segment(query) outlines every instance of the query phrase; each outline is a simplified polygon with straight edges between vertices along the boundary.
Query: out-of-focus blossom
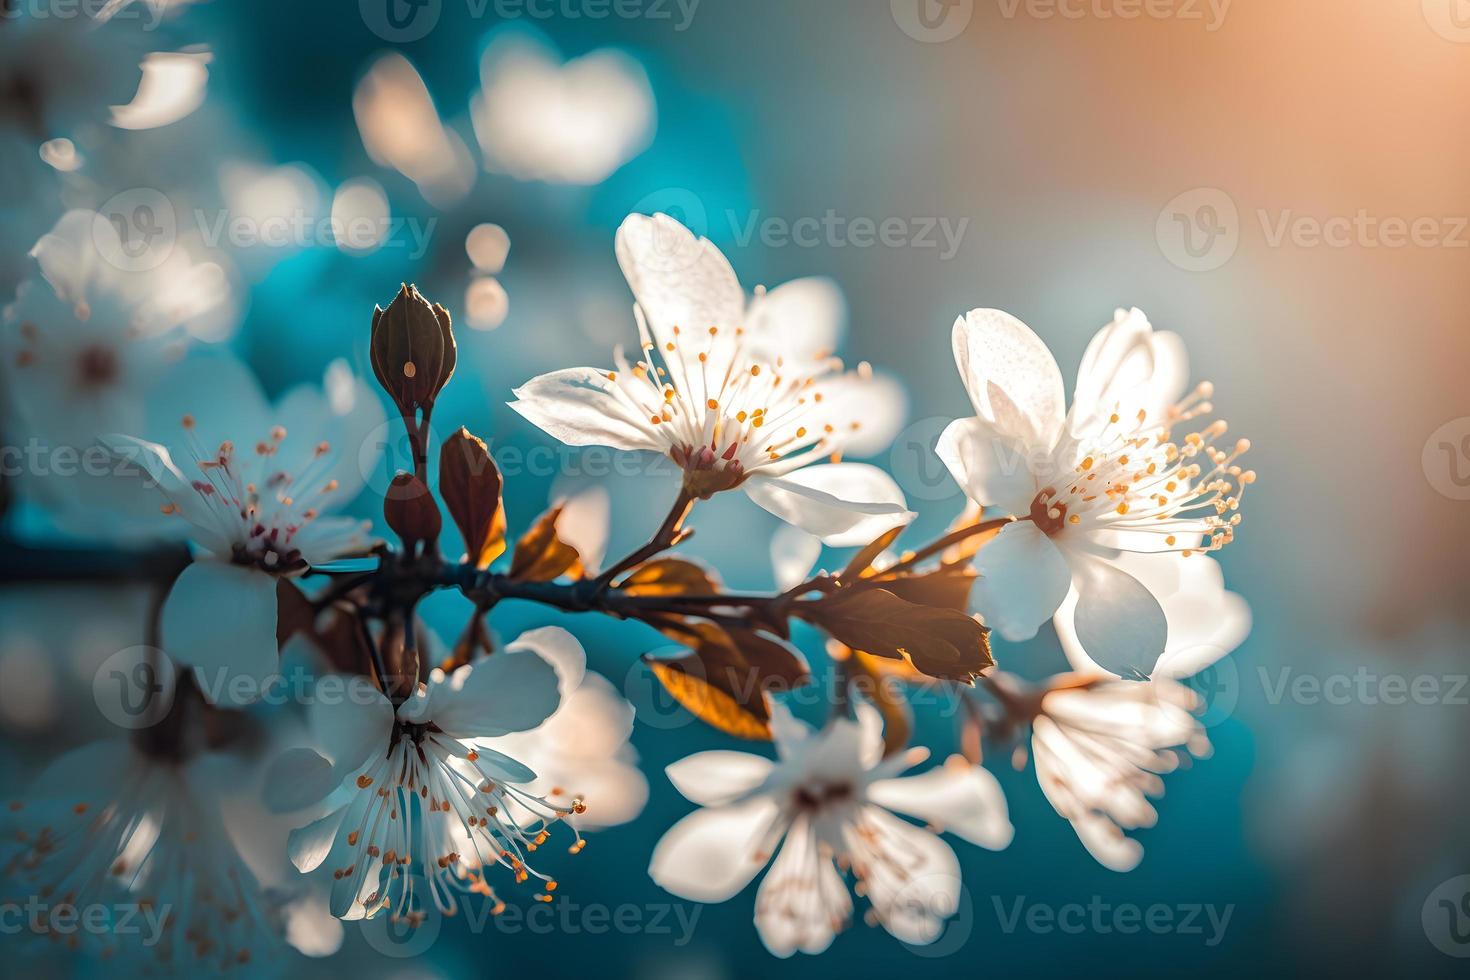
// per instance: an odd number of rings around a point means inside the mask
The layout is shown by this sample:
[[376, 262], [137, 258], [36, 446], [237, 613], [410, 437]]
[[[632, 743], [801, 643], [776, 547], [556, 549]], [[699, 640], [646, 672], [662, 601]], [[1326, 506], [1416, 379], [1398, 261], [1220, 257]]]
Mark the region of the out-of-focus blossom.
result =
[[650, 144], [657, 120], [653, 93], [642, 67], [634, 58], [614, 49], [597, 50], [563, 63], [559, 53], [538, 34], [526, 31], [503, 32], [488, 45], [481, 59], [481, 89], [470, 102], [473, 123], [487, 169], [521, 179], [570, 184], [598, 184]]
[[603, 486], [593, 484], [583, 487], [563, 496], [554, 491], [552, 503], [562, 508], [557, 524], [558, 536], [577, 550], [584, 571], [588, 574], [596, 574], [606, 554], [610, 531], [611, 496]]
[[189, 537], [207, 552], [179, 575], [162, 610], [162, 637], [166, 650], [177, 661], [205, 672], [205, 692], [216, 692], [214, 682], [240, 675], [261, 683], [277, 669], [277, 578], [305, 572], [310, 566], [364, 550], [371, 544], [367, 522], [327, 514], [348, 502], [362, 485], [362, 454], [372, 432], [386, 421], [382, 408], [372, 391], [340, 361], [329, 367], [323, 390], [304, 385], [286, 394], [274, 407], [268, 404], [251, 374], [234, 360], [211, 359], [188, 365], [189, 381], [161, 391], [153, 408], [160, 413], [197, 398], [173, 416], [178, 419], [167, 445], [124, 435], [110, 436], [107, 444], [120, 456], [139, 464], [161, 492], [162, 512], [187, 521]]
[[498, 280], [492, 276], [479, 276], [472, 280], [465, 293], [465, 321], [471, 327], [478, 330], [492, 330], [499, 327], [505, 320], [509, 311], [509, 301], [505, 290]]
[[[552, 879], [528, 866], [529, 854], [546, 841], [551, 825], [584, 808], [578, 799], [561, 803], [534, 795], [527, 788], [539, 775], [519, 760], [489, 748], [481, 741], [538, 728], [556, 712], [562, 700], [557, 661], [583, 662], [581, 647], [563, 630], [548, 628], [529, 633], [491, 656], [448, 675], [436, 668], [429, 682], [396, 709], [366, 679], [350, 678], [341, 697], [317, 697], [312, 706], [311, 726], [320, 752], [303, 747], [284, 755], [273, 771], [272, 796], [304, 807], [326, 798], [330, 811], [291, 835], [291, 859], [304, 874], [325, 864], [332, 874], [331, 912], [347, 920], [371, 917], [386, 908], [395, 921], [420, 922], [430, 902], [443, 914], [453, 914], [463, 893], [476, 893], [498, 902], [484, 872], [503, 866], [519, 884], [534, 876], [554, 890]], [[426, 882], [431, 896], [416, 894], [420, 882]]]
[[1081, 644], [1102, 668], [1116, 673], [1147, 672], [1166, 647], [1167, 621], [1158, 598], [1115, 559], [1124, 552], [1140, 552], [1160, 561], [1222, 547], [1233, 538], [1240, 495], [1255, 476], [1234, 463], [1250, 444], [1241, 439], [1228, 452], [1213, 446], [1227, 431], [1222, 419], [1174, 441], [1173, 428], [1212, 411], [1208, 383], [1186, 395], [1187, 361], [1177, 334], [1157, 332], [1137, 309], [1122, 311], [1092, 339], [1080, 366], [1071, 410], [1067, 412], [1060, 369], [1042, 341], [1021, 321], [998, 310], [975, 310], [954, 323], [954, 356], [978, 416], [950, 424], [936, 450], [973, 501], [1019, 518], [977, 553], [974, 605], [1007, 640], [1026, 640], [1076, 590], [1072, 622]]
[[851, 871], [871, 906], [871, 917], [902, 942], [918, 945], [933, 943], [957, 908], [961, 885], [959, 864], [952, 849], [935, 833], [895, 817], [891, 811], [907, 814], [992, 850], [1006, 847], [1014, 834], [998, 782], [985, 770], [955, 761], [913, 777], [892, 778], [928, 757], [927, 749], [915, 748], [882, 760], [882, 724], [875, 709], [860, 702], [858, 722], [838, 718], [818, 732], [793, 718], [783, 705], [772, 706], [772, 727], [779, 759], [721, 750], [697, 753], [667, 767], [669, 778], [685, 797], [702, 807], [669, 830], [654, 850], [649, 873], [664, 889], [697, 902], [724, 902], [740, 892], [769, 861], [772, 865], [757, 891], [755, 921], [763, 943], [776, 956], [823, 952], [851, 917], [853, 905], [842, 873]]
[[1192, 712], [1198, 702], [1192, 690], [1162, 676], [1146, 683], [1070, 675], [1053, 678], [1041, 688], [1028, 689], [1010, 675], [994, 674], [993, 687], [1013, 718], [1030, 719], [1032, 753], [1039, 785], [1057, 813], [1070, 822], [1085, 848], [1103, 866], [1122, 873], [1134, 869], [1142, 859], [1143, 847], [1123, 831], [1154, 826], [1158, 813], [1148, 799], [1163, 794], [1162, 775], [1179, 768], [1181, 747], [1197, 757], [1207, 755], [1211, 749], [1202, 725]]
[[400, 54], [382, 54], [359, 83], [353, 95], [353, 109], [367, 154], [378, 164], [396, 170], [413, 181], [426, 201], [439, 209], [451, 206], [463, 198], [474, 182], [474, 165], [468, 149], [458, 134], [443, 125], [430, 94], [416, 68]]
[[[21, 483], [47, 507], [76, 520], [79, 529], [97, 526], [90, 512], [99, 504], [94, 489], [103, 474], [82, 472], [82, 463], [102, 433], [119, 430], [144, 431], [150, 394], [165, 372], [185, 351], [188, 326], [229, 300], [222, 269], [211, 263], [195, 263], [180, 249], [155, 268], [138, 272], [118, 266], [123, 244], [111, 222], [91, 211], [70, 211], [33, 248], [34, 272], [4, 314], [0, 339], [13, 439], [33, 439], [39, 453]], [[65, 465], [58, 453], [69, 453], [76, 463]]]
[[380, 248], [388, 233], [390, 220], [388, 199], [381, 185], [369, 178], [359, 178], [345, 182], [338, 187], [333, 198], [331, 213], [332, 225], [337, 237], [338, 248], [351, 254], [367, 254]]
[[276, 264], [307, 247], [316, 244], [316, 226], [323, 212], [323, 192], [320, 179], [305, 165], [295, 163], [271, 166], [229, 160], [220, 167], [219, 178], [225, 206], [221, 211], [206, 215], [205, 226], [199, 230], [209, 245], [229, 249], [243, 269], [253, 278], [262, 278]]
[[124, 739], [90, 744], [60, 757], [22, 794], [12, 797], [2, 821], [8, 826], [0, 856], [8, 878], [77, 908], [137, 908], [128, 929], [77, 930], [62, 938], [99, 943], [104, 954], [157, 962], [168, 968], [224, 969], [258, 961], [278, 950], [283, 921], [278, 902], [268, 899], [241, 858], [221, 818], [220, 799], [226, 792], [235, 767], [226, 757], [205, 753], [185, 762], [145, 753]]
[[790, 589], [805, 581], [819, 558], [822, 548], [820, 539], [792, 525], [781, 525], [773, 536], [770, 545], [770, 554], [777, 588], [783, 591]]
[[213, 58], [207, 50], [187, 50], [174, 52], [149, 52], [141, 63], [143, 75], [134, 98], [128, 104], [111, 107], [111, 123], [118, 128], [135, 130], [155, 128], [175, 122], [189, 115], [204, 102], [208, 77], [208, 65]]
[[[1160, 561], [1157, 557], [1124, 552], [1112, 559], [1118, 568], [1137, 579], [1159, 601], [1167, 620], [1166, 648], [1146, 676], [1185, 679], [1204, 670], [1239, 646], [1251, 631], [1251, 611], [1244, 598], [1226, 589], [1221, 565], [1209, 556], [1194, 556], [1183, 562]], [[1084, 674], [1109, 673], [1088, 655], [1077, 634], [1074, 620], [1078, 594], [1074, 586], [1057, 611], [1053, 622], [1063, 649], [1073, 669]], [[1127, 679], [1140, 679], [1137, 673]]]
[[510, 247], [510, 238], [503, 227], [490, 223], [482, 223], [471, 229], [466, 238], [466, 253], [477, 270], [493, 275], [499, 274], [503, 269]]
[[865, 367], [846, 374], [832, 352], [842, 317], [840, 295], [825, 280], [797, 280], [748, 299], [723, 253], [669, 217], [631, 215], [617, 232], [617, 255], [636, 299], [642, 359], [632, 365], [618, 349], [614, 369], [571, 367], [537, 377], [515, 390], [511, 408], [568, 445], [599, 445], [666, 454], [683, 469], [685, 491], [703, 498], [738, 486], [767, 511], [836, 545], [864, 543], [891, 527], [912, 519], [898, 485], [879, 468], [854, 462], [816, 463], [844, 451], [873, 452], [885, 446], [902, 419], [902, 393]]

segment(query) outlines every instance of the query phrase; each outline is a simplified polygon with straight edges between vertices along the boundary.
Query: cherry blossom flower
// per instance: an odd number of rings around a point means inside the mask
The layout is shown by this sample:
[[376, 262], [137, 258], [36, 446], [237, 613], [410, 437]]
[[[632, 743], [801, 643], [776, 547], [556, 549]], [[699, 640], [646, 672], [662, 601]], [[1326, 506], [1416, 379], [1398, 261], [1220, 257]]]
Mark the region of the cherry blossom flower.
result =
[[902, 413], [902, 393], [864, 366], [845, 374], [831, 352], [840, 319], [841, 300], [823, 280], [798, 280], [748, 299], [723, 253], [669, 216], [629, 216], [616, 234], [618, 260], [635, 296], [642, 356], [633, 364], [618, 350], [614, 370], [578, 366], [539, 376], [514, 391], [513, 409], [563, 443], [662, 452], [682, 468], [685, 491], [702, 498], [738, 486], [767, 511], [836, 545], [863, 544], [890, 527], [913, 519], [894, 480], [875, 466], [848, 462], [818, 462], [846, 451], [859, 454], [881, 450], [895, 432]]
[[1220, 419], [1178, 438], [1173, 430], [1212, 412], [1210, 384], [1202, 384], [1186, 394], [1187, 361], [1177, 335], [1155, 331], [1140, 311], [1122, 311], [1094, 337], [1083, 357], [1070, 412], [1065, 409], [1061, 372], [1043, 342], [1020, 320], [997, 310], [975, 310], [955, 322], [953, 338], [956, 361], [978, 416], [950, 424], [936, 450], [974, 502], [1020, 518], [979, 551], [974, 562], [980, 576], [972, 596], [977, 609], [1007, 640], [1029, 639], [1075, 588], [1077, 599], [1071, 617], [1080, 643], [1100, 666], [1115, 673], [1146, 672], [1166, 647], [1167, 620], [1158, 598], [1117, 560], [1132, 551], [1160, 560], [1217, 550], [1232, 541], [1242, 492], [1255, 476], [1235, 463], [1250, 445], [1242, 439], [1226, 450], [1215, 447], [1228, 428]]
[[238, 774], [233, 759], [206, 752], [186, 761], [147, 753], [124, 739], [86, 745], [57, 759], [24, 794], [10, 801], [3, 820], [7, 828], [0, 863], [11, 882], [23, 882], [50, 902], [77, 908], [139, 906], [143, 911], [127, 930], [117, 928], [99, 936], [86, 929], [69, 934], [77, 944], [89, 936], [102, 944], [101, 952], [152, 958], [169, 968], [223, 969], [261, 960], [280, 950], [284, 931], [297, 909], [288, 896], [265, 893], [241, 857], [223, 819], [222, 804]]
[[917, 747], [882, 760], [881, 720], [870, 705], [859, 703], [859, 720], [836, 719], [818, 732], [792, 717], [784, 705], [773, 705], [772, 724], [779, 759], [721, 750], [697, 753], [667, 767], [669, 778], [685, 797], [702, 807], [669, 830], [653, 852], [649, 873], [664, 889], [697, 902], [724, 902], [740, 892], [768, 862], [771, 866], [756, 894], [755, 922], [763, 942], [775, 956], [823, 952], [851, 917], [853, 905], [843, 878], [850, 872], [871, 905], [869, 917], [903, 942], [920, 945], [932, 942], [955, 911], [960, 890], [960, 868], [953, 850], [934, 832], [893, 816], [901, 812], [992, 850], [1007, 847], [1013, 835], [1001, 789], [989, 771], [956, 760], [913, 777], [893, 778], [927, 758], [927, 750]]
[[1041, 687], [1026, 687], [1009, 674], [991, 674], [992, 687], [1012, 718], [1031, 724], [1031, 747], [1038, 783], [1056, 812], [1071, 823], [1084, 847], [1101, 865], [1120, 873], [1134, 869], [1142, 859], [1143, 847], [1123, 831], [1154, 826], [1159, 815], [1148, 799], [1163, 794], [1162, 776], [1180, 766], [1179, 746], [1201, 758], [1212, 750], [1201, 724], [1192, 712], [1198, 703], [1193, 691], [1163, 676], [1146, 683], [1072, 675], [1056, 676]]
[[[127, 436], [108, 437], [110, 448], [143, 467], [164, 498], [162, 513], [186, 520], [191, 538], [205, 552], [176, 579], [162, 610], [163, 645], [173, 659], [198, 671], [207, 697], [241, 700], [235, 677], [246, 678], [243, 699], [257, 699], [277, 667], [277, 580], [340, 557], [363, 552], [372, 545], [368, 522], [328, 513], [349, 501], [363, 483], [359, 450], [385, 417], [378, 399], [339, 361], [328, 369], [324, 392], [307, 385], [289, 392], [275, 407], [268, 406], [252, 375], [233, 359], [208, 359], [188, 364], [189, 383], [164, 387], [153, 404], [155, 412], [176, 411], [177, 436], [167, 445]], [[207, 403], [179, 412], [181, 401], [208, 392]]]
[[[500, 905], [485, 870], [498, 865], [517, 883], [538, 878], [547, 897], [557, 883], [530, 866], [530, 855], [548, 840], [553, 825], [587, 809], [581, 800], [536, 796], [527, 788], [539, 775], [519, 760], [488, 747], [485, 741], [535, 729], [558, 711], [564, 673], [555, 664], [581, 664], [582, 648], [563, 630], [548, 628], [531, 632], [487, 658], [448, 674], [436, 669], [428, 683], [397, 708], [364, 678], [351, 678], [337, 697], [319, 696], [312, 706], [311, 724], [320, 752], [303, 747], [286, 754], [272, 772], [273, 796], [304, 806], [325, 798], [328, 812], [291, 834], [290, 856], [303, 874], [322, 867], [332, 872], [332, 914], [347, 919], [370, 918], [386, 908], [395, 921], [420, 922], [430, 902], [442, 914], [453, 914], [463, 893], [479, 894]], [[581, 837], [573, 827], [573, 850], [580, 850]]]
[[[217, 307], [229, 291], [222, 269], [211, 263], [194, 264], [182, 250], [175, 250], [161, 266], [147, 271], [127, 271], [108, 260], [122, 254], [115, 226], [94, 211], [74, 210], [66, 213], [32, 248], [33, 274], [4, 312], [0, 340], [8, 398], [19, 432], [38, 441], [47, 452], [64, 447], [76, 453], [92, 450], [103, 432], [146, 430], [150, 391], [186, 351], [186, 324]], [[108, 521], [96, 521], [95, 514], [108, 511], [106, 496], [113, 488], [85, 474], [74, 474], [57, 465], [32, 467], [27, 487], [73, 531], [91, 534], [106, 533]]]

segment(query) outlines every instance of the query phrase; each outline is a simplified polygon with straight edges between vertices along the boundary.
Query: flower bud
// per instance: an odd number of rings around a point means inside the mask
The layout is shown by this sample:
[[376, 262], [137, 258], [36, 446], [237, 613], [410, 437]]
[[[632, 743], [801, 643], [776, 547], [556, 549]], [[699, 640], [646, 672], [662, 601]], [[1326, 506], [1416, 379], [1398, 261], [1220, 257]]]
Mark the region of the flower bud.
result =
[[401, 472], [393, 478], [384, 500], [384, 517], [391, 529], [403, 540], [405, 547], [412, 549], [419, 542], [436, 543], [442, 527], [442, 518], [435, 500], [424, 482], [411, 473]]
[[412, 417], [418, 409], [430, 411], [437, 395], [453, 374], [458, 356], [448, 311], [441, 305], [429, 303], [413, 286], [405, 284], [386, 310], [376, 307], [373, 318], [370, 349], [372, 366], [379, 383], [392, 398], [404, 416]]

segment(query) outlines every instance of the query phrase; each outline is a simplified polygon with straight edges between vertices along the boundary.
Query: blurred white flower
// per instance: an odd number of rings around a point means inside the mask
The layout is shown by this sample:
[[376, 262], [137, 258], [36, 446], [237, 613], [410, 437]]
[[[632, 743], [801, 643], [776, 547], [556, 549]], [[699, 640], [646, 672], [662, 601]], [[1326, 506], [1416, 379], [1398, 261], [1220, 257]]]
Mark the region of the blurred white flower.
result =
[[58, 758], [23, 794], [12, 799], [3, 820], [6, 826], [1, 861], [9, 877], [38, 894], [80, 908], [119, 908], [124, 903], [138, 904], [140, 911], [128, 930], [77, 930], [69, 936], [74, 941], [88, 937], [102, 945], [102, 953], [154, 958], [167, 969], [225, 969], [253, 962], [277, 950], [283, 921], [276, 902], [265, 895], [242, 860], [222, 820], [221, 801], [233, 778], [234, 764], [224, 756], [205, 753], [186, 761], [146, 754], [124, 739], [90, 744]]
[[811, 464], [846, 450], [861, 454], [884, 448], [901, 421], [904, 406], [901, 392], [865, 367], [846, 374], [831, 353], [843, 318], [840, 294], [825, 280], [797, 280], [756, 296], [750, 303], [723, 253], [669, 216], [628, 217], [617, 234], [617, 255], [635, 296], [643, 359], [630, 365], [620, 349], [615, 354], [616, 370], [585, 367], [562, 369], [533, 379], [514, 391], [513, 409], [565, 444], [663, 452], [683, 469], [685, 489], [700, 498], [738, 486], [766, 510], [834, 545], [865, 543], [886, 529], [913, 519], [896, 482], [876, 466], [842, 462]]
[[1165, 677], [1142, 683], [1066, 674], [1053, 678], [1040, 688], [1025, 688], [1011, 675], [991, 674], [992, 687], [1013, 718], [1030, 719], [1032, 751], [1039, 785], [1057, 813], [1071, 823], [1083, 845], [1100, 864], [1114, 871], [1129, 872], [1141, 861], [1144, 848], [1123, 831], [1154, 826], [1158, 814], [1147, 798], [1163, 795], [1162, 775], [1180, 767], [1179, 746], [1196, 756], [1208, 755], [1211, 747], [1199, 720], [1192, 712], [1198, 701], [1191, 690]]
[[[367, 680], [356, 676], [345, 683], [345, 695], [315, 698], [310, 721], [320, 753], [309, 748], [294, 749], [278, 760], [268, 790], [280, 810], [328, 799], [329, 812], [291, 834], [290, 854], [298, 869], [306, 874], [325, 864], [333, 876], [332, 914], [348, 919], [370, 918], [386, 907], [395, 921], [420, 922], [430, 899], [440, 912], [451, 915], [458, 907], [457, 893], [476, 892], [498, 902], [483, 870], [499, 865], [519, 883], [536, 876], [554, 891], [555, 882], [528, 866], [528, 855], [547, 840], [552, 824], [584, 809], [579, 799], [558, 803], [527, 790], [539, 775], [519, 760], [490, 748], [483, 741], [538, 728], [557, 711], [562, 699], [558, 662], [580, 668], [585, 654], [565, 630], [546, 628], [529, 633], [483, 660], [447, 675], [439, 670], [397, 709]], [[428, 884], [429, 898], [415, 893], [418, 879]]]
[[173, 52], [149, 52], [141, 62], [142, 77], [135, 95], [128, 104], [111, 107], [111, 123], [118, 128], [135, 130], [155, 128], [175, 122], [189, 115], [203, 103], [208, 77], [208, 65], [213, 57], [206, 48]]
[[469, 151], [458, 134], [443, 125], [427, 87], [413, 65], [399, 53], [387, 53], [378, 58], [358, 84], [353, 96], [353, 109], [365, 149], [374, 162], [396, 170], [414, 182], [427, 203], [439, 208], [449, 207], [461, 200], [474, 183], [474, 165]]
[[1203, 383], [1186, 396], [1187, 362], [1180, 339], [1172, 333], [1156, 332], [1139, 310], [1122, 311], [1092, 339], [1080, 366], [1071, 411], [1066, 411], [1061, 373], [1044, 343], [1020, 320], [997, 310], [974, 310], [954, 323], [955, 360], [978, 415], [949, 425], [936, 450], [973, 501], [1019, 518], [976, 554], [975, 606], [1007, 640], [1026, 640], [1076, 590], [1072, 622], [1081, 644], [1102, 668], [1117, 673], [1147, 672], [1166, 647], [1167, 623], [1158, 598], [1116, 560], [1121, 553], [1138, 552], [1162, 559], [1221, 548], [1233, 538], [1240, 495], [1255, 476], [1234, 463], [1250, 444], [1240, 439], [1228, 453], [1212, 445], [1227, 431], [1223, 420], [1173, 441], [1172, 427], [1211, 412], [1211, 386]]
[[1014, 834], [999, 785], [988, 771], [956, 761], [908, 778], [892, 778], [928, 757], [927, 749], [913, 748], [884, 761], [880, 718], [871, 706], [859, 702], [858, 722], [838, 718], [818, 732], [792, 717], [783, 704], [772, 705], [772, 727], [779, 759], [721, 750], [697, 753], [667, 767], [669, 778], [686, 798], [703, 807], [670, 828], [654, 850], [649, 873], [658, 884], [678, 896], [701, 902], [725, 902], [742, 890], [781, 848], [757, 892], [755, 922], [764, 945], [776, 956], [823, 952], [850, 919], [853, 907], [843, 875], [850, 870], [871, 906], [871, 917], [901, 941], [919, 946], [934, 941], [957, 906], [961, 884], [959, 863], [951, 847], [932, 831], [897, 818], [890, 811], [907, 814], [992, 850], [1006, 847]]
[[233, 359], [203, 359], [187, 365], [188, 383], [163, 387], [151, 408], [160, 414], [174, 408], [178, 421], [167, 445], [127, 435], [108, 436], [106, 442], [117, 455], [140, 465], [165, 501], [161, 512], [187, 520], [189, 537], [208, 552], [181, 573], [164, 604], [161, 624], [164, 647], [175, 661], [201, 670], [206, 694], [219, 693], [218, 681], [241, 675], [261, 683], [277, 670], [277, 577], [302, 573], [311, 566], [365, 550], [371, 543], [368, 522], [325, 514], [347, 503], [362, 485], [364, 446], [386, 417], [374, 393], [340, 361], [329, 367], [323, 391], [306, 385], [289, 392], [275, 407], [268, 405], [252, 375]]
[[569, 184], [598, 184], [648, 146], [653, 137], [656, 115], [653, 93], [643, 69], [634, 58], [614, 49], [600, 49], [563, 63], [559, 54], [539, 35], [525, 30], [501, 34], [487, 46], [481, 60], [481, 90], [471, 100], [472, 120], [487, 169], [520, 179]]

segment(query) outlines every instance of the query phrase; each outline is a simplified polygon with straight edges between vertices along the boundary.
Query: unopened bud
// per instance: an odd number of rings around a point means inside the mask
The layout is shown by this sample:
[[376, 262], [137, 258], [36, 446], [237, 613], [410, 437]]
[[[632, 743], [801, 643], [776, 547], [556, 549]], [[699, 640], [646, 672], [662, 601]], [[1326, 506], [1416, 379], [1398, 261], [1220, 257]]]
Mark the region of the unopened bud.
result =
[[436, 502], [424, 482], [411, 473], [401, 472], [392, 480], [384, 501], [384, 517], [389, 526], [403, 541], [406, 547], [411, 549], [419, 542], [436, 542], [442, 527], [442, 518]]
[[378, 381], [406, 417], [414, 416], [416, 410], [431, 411], [435, 399], [452, 375], [456, 364], [457, 352], [448, 311], [441, 305], [429, 303], [414, 286], [405, 284], [386, 310], [374, 307], [370, 348], [372, 365]]

